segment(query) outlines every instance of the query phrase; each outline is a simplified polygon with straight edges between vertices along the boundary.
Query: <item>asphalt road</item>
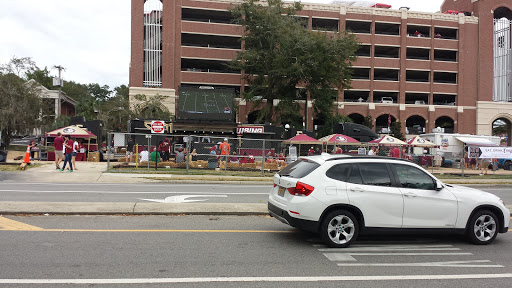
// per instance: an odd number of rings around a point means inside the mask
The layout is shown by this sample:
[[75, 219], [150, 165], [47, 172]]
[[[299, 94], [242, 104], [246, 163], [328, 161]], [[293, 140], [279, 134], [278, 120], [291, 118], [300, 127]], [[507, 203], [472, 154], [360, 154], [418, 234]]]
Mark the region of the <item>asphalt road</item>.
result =
[[[144, 202], [175, 203], [191, 201], [196, 201], [210, 203], [266, 203], [272, 185], [241, 185], [219, 184], [187, 184], [163, 183], [157, 184], [153, 183], [137, 184], [93, 184], [77, 183], [71, 184], [63, 183], [59, 184], [41, 183], [0, 183], [0, 193], [2, 201], [34, 201], [57, 202]], [[508, 185], [466, 185], [492, 193], [502, 198], [506, 204], [512, 204], [512, 187]]]
[[509, 287], [512, 276], [512, 233], [500, 234], [493, 244], [485, 246], [472, 245], [452, 236], [425, 235], [365, 237], [347, 249], [328, 249], [319, 240], [316, 235], [300, 232], [269, 217], [245, 216], [152, 216], [134, 217], [112, 216], [9, 216], [0, 218], [0, 244], [0, 286], [7, 287], [298, 287]]

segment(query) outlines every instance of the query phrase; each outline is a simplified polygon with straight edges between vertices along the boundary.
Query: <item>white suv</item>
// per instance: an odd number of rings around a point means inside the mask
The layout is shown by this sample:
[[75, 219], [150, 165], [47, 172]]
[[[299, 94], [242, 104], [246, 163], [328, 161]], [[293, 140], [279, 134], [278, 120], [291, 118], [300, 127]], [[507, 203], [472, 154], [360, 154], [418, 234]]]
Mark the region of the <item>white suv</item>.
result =
[[405, 160], [384, 157], [337, 155], [319, 155], [321, 156], [302, 157], [274, 175], [274, 186], [269, 195], [268, 208], [270, 215], [287, 224], [297, 228], [321, 234], [323, 240], [331, 247], [347, 247], [357, 238], [360, 232], [367, 232], [388, 228], [393, 230], [414, 229], [432, 229], [465, 233], [471, 242], [478, 244], [487, 244], [492, 242], [499, 233], [507, 233], [511, 213], [497, 196], [480, 190], [459, 186], [444, 184], [418, 165]]

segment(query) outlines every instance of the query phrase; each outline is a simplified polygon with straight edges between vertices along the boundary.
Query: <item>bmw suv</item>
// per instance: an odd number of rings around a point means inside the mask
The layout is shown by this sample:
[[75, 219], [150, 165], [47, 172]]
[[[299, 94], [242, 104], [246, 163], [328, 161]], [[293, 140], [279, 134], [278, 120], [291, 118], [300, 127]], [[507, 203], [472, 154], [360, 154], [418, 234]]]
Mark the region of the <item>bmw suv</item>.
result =
[[459, 186], [444, 184], [428, 172], [419, 166], [406, 160], [375, 156], [319, 155], [320, 156], [302, 157], [274, 175], [274, 186], [269, 195], [268, 208], [270, 215], [287, 224], [300, 229], [320, 234], [325, 243], [331, 247], [347, 247], [356, 240], [360, 233], [386, 229], [394, 230], [417, 229], [424, 231], [428, 229], [465, 233], [470, 241], [476, 244], [489, 244], [495, 239], [498, 233], [507, 233], [509, 224], [510, 211], [497, 196], [480, 190]]

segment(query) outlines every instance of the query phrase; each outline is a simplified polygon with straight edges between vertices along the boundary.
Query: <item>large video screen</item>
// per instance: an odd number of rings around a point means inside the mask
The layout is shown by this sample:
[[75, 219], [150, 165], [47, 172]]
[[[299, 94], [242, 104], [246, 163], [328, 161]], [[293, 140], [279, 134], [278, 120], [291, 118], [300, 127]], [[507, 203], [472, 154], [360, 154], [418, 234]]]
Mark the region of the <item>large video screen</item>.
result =
[[179, 87], [178, 112], [178, 119], [195, 120], [226, 121], [234, 121], [235, 119], [234, 103], [235, 93], [235, 89], [231, 88], [216, 88], [208, 86], [205, 87], [202, 86], [198, 87]]

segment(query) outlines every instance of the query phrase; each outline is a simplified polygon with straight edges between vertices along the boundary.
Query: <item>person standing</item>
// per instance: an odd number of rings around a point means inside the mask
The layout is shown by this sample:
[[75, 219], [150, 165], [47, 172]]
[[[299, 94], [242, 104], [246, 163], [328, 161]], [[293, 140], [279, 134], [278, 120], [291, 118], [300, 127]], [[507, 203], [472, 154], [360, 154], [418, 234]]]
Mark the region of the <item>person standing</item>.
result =
[[79, 151], [79, 143], [74, 139], [76, 138], [72, 138], [73, 142], [72, 149], [72, 157], [71, 161], [72, 163], [72, 167], [75, 169], [73, 170], [78, 170], [75, 163], [77, 154]]
[[375, 148], [373, 145], [368, 152], [368, 156], [374, 156], [375, 154]]
[[168, 138], [165, 138], [163, 142], [163, 146], [162, 157], [164, 161], [168, 161], [170, 159], [170, 155], [171, 145]]
[[135, 143], [134, 144], [133, 138], [129, 138], [129, 140], [126, 146], [126, 158], [127, 162], [132, 162], [133, 155], [133, 151]]
[[230, 145], [227, 138], [224, 138], [224, 142], [220, 144], [219, 148], [221, 151], [221, 161], [227, 161], [230, 153]]
[[63, 172], [66, 167], [66, 164], [69, 163], [70, 167], [70, 168], [69, 172], [73, 172], [72, 158], [73, 144], [73, 140], [70, 139], [69, 135], [66, 135], [64, 139], [64, 144], [63, 144], [65, 148], [65, 158], [64, 163], [62, 169], [59, 170]]
[[59, 165], [64, 159], [63, 147], [64, 140], [62, 136], [61, 132], [57, 132], [57, 137], [55, 138], [53, 143], [55, 155], [55, 159], [56, 169], [59, 169], [60, 171], [60, 167]]

